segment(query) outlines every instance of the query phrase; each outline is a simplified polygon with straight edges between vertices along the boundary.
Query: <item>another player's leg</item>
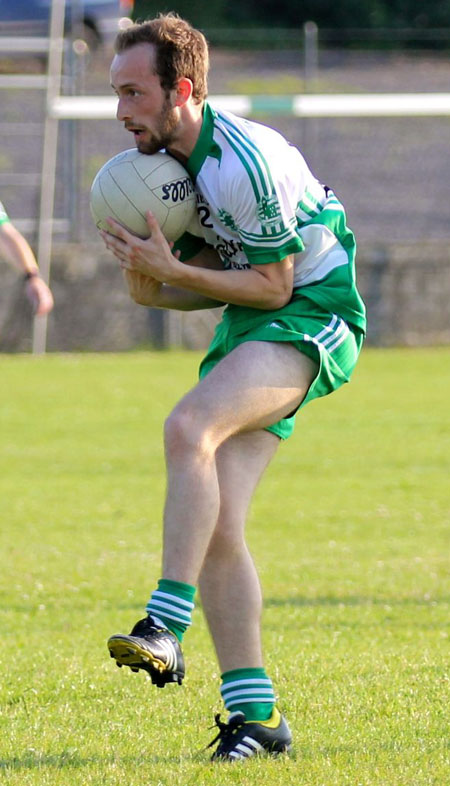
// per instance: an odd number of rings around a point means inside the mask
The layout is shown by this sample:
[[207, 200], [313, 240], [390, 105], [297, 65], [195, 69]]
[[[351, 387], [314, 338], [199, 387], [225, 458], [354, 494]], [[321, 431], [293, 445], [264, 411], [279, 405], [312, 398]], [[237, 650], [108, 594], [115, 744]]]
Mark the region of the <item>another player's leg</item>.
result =
[[219, 518], [206, 555], [200, 578], [200, 588], [203, 606], [215, 647], [222, 674], [221, 694], [230, 716], [227, 723], [220, 721], [220, 714], [215, 718], [220, 731], [212, 744], [218, 743], [212, 759], [233, 761], [264, 753], [276, 754], [290, 750], [291, 735], [288, 725], [276, 707], [272, 682], [264, 667], [261, 646], [260, 624], [262, 601], [259, 579], [244, 537], [245, 523], [250, 502], [259, 480], [278, 447], [279, 438], [267, 431], [259, 430], [231, 436], [217, 451], [217, 465], [221, 502]]

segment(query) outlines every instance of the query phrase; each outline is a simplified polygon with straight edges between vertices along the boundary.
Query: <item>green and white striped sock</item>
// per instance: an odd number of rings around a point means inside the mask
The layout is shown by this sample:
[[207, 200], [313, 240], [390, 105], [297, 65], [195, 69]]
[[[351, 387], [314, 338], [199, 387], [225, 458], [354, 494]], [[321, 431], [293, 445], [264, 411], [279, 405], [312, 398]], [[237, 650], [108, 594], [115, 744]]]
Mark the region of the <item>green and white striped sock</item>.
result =
[[146, 607], [147, 613], [176, 635], [181, 643], [184, 633], [191, 624], [191, 617], [194, 606], [193, 600], [196, 590], [194, 586], [180, 582], [164, 579], [158, 581], [158, 589], [153, 592]]
[[238, 669], [226, 672], [222, 676], [221, 694], [227, 710], [233, 713], [239, 711], [244, 713], [247, 721], [265, 721], [271, 716], [275, 702], [275, 697], [272, 682], [263, 668], [249, 668], [245, 669]]

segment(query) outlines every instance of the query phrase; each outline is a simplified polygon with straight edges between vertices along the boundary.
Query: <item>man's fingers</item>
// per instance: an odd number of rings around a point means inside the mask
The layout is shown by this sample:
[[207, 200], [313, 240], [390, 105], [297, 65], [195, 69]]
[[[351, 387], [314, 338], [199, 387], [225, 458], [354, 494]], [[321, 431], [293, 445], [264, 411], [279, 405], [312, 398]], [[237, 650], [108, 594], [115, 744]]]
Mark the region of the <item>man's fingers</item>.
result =
[[100, 234], [105, 243], [107, 249], [113, 253], [121, 262], [127, 259], [127, 245], [125, 241], [118, 237], [103, 230], [100, 230]]
[[151, 211], [146, 211], [146, 217], [147, 223], [151, 233], [151, 235], [155, 235], [162, 234], [159, 224], [157, 220]]
[[106, 220], [107, 224], [112, 228], [110, 234], [117, 237], [125, 242], [129, 242], [129, 241], [133, 236], [120, 224], [109, 216]]

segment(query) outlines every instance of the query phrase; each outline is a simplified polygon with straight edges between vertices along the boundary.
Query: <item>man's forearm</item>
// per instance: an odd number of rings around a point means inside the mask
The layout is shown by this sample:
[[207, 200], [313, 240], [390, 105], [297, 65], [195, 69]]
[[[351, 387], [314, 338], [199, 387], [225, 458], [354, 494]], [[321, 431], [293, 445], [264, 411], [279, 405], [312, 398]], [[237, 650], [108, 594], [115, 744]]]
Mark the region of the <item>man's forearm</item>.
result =
[[207, 309], [220, 307], [225, 304], [221, 302], [204, 296], [192, 291], [185, 290], [167, 285], [162, 285], [160, 292], [153, 298], [149, 298], [149, 302], [143, 303], [141, 300], [141, 305], [146, 305], [161, 308], [187, 311]]
[[[224, 303], [208, 296], [189, 290], [167, 284], [163, 284], [150, 277], [130, 271], [125, 271], [125, 275], [131, 296], [138, 304], [150, 307], [161, 308], [184, 311], [200, 310], [221, 307]], [[217, 253], [211, 247], [206, 247], [199, 253], [185, 264], [190, 266], [214, 269], [223, 269]]]
[[187, 301], [189, 292], [199, 298], [204, 298], [206, 302], [229, 303], [263, 309], [279, 308], [289, 301], [292, 294], [293, 276], [293, 257], [289, 256], [280, 262], [257, 266], [244, 270], [225, 270], [216, 251], [211, 247], [207, 246], [187, 263], [178, 267], [179, 280], [164, 285], [170, 289], [185, 293]]
[[2, 230], [0, 233], [0, 257], [4, 258], [9, 264], [24, 273], [38, 273], [38, 266], [33, 251], [25, 239], [12, 224], [8, 223], [2, 225]]
[[137, 304], [150, 307], [187, 311], [212, 308], [222, 305], [217, 300], [189, 291], [163, 284], [153, 278], [135, 271], [124, 270], [124, 274], [130, 296]]
[[219, 270], [200, 267], [186, 266], [178, 266], [177, 275], [168, 286], [188, 292], [196, 293], [198, 297], [211, 298], [218, 298], [227, 303], [251, 307], [263, 310], [280, 308], [288, 302], [292, 294], [292, 261], [290, 257], [278, 263], [257, 266], [243, 270]]

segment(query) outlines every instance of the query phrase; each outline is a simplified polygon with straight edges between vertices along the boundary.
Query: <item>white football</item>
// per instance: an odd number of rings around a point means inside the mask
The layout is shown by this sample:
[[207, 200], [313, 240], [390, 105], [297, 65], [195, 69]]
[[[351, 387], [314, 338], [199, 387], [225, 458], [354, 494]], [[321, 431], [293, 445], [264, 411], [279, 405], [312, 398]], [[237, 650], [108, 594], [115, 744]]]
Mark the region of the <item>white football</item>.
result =
[[170, 241], [177, 240], [190, 224], [195, 224], [196, 216], [196, 197], [193, 184], [188, 173], [180, 163], [165, 152], [158, 152], [152, 155], [143, 154], [134, 148], [120, 153], [105, 163], [96, 176], [91, 187], [90, 202], [91, 213], [97, 228], [111, 232], [111, 228], [106, 222], [106, 218], [112, 217], [131, 232], [144, 239], [150, 235], [146, 219], [146, 211], [150, 210], [157, 220], [166, 239]]

